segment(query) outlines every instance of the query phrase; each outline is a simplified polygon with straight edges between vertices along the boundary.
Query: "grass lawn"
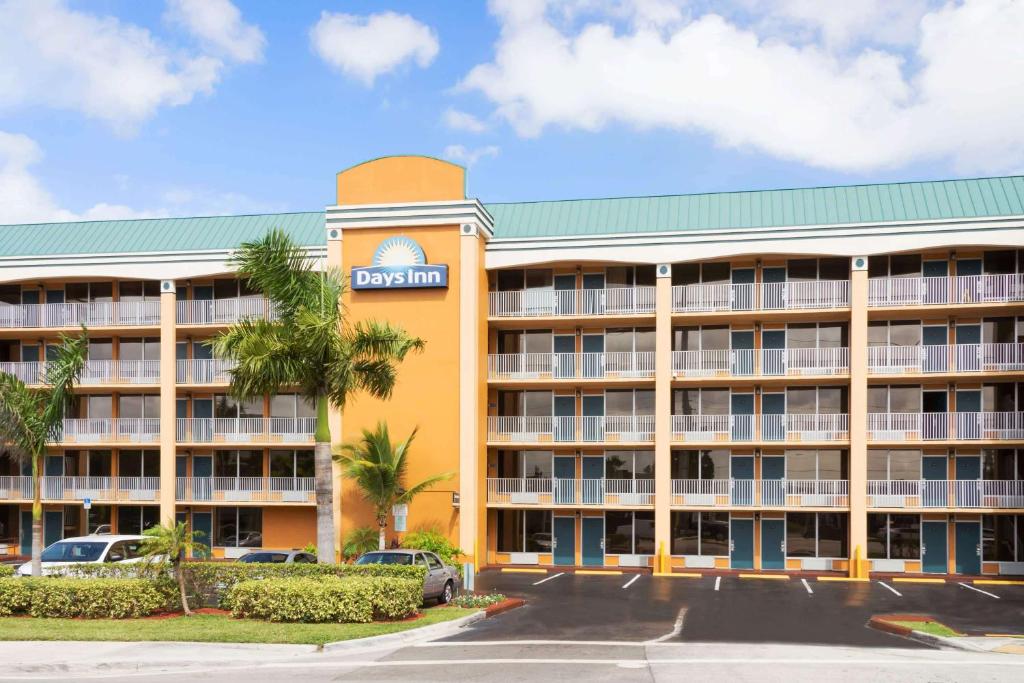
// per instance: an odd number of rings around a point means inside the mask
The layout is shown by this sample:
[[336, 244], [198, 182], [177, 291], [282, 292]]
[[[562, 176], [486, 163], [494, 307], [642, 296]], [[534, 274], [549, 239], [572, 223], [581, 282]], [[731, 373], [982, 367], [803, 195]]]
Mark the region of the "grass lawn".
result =
[[169, 641], [308, 644], [320, 645], [324, 643], [393, 633], [447, 621], [471, 614], [479, 610], [445, 607], [424, 610], [424, 616], [416, 620], [362, 624], [329, 624], [273, 623], [254, 620], [238, 620], [225, 615], [204, 614], [156, 619], [96, 620], [18, 617], [0, 618], [0, 641], [19, 640], [118, 641]]
[[941, 623], [933, 621], [901, 621], [895, 620], [890, 622], [916, 631], [920, 631], [928, 634], [943, 637], [954, 637], [960, 634]]

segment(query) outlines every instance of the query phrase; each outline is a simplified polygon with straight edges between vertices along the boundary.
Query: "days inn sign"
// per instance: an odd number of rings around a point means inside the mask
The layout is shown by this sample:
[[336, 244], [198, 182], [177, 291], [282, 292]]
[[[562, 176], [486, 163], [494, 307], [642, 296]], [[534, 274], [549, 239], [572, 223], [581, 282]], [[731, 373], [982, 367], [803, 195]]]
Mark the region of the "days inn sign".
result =
[[428, 288], [446, 288], [448, 284], [448, 265], [428, 265], [423, 251], [419, 244], [410, 238], [403, 236], [396, 236], [385, 239], [378, 247], [374, 254], [372, 266], [353, 267], [351, 271], [351, 286], [353, 290]]

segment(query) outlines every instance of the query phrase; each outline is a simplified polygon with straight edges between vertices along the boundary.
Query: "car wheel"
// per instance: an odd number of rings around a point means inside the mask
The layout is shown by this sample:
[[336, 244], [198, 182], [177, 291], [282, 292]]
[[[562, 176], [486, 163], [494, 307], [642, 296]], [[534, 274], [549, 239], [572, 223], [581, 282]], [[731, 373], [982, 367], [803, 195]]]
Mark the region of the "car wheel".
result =
[[438, 599], [438, 604], [443, 605], [450, 603], [453, 597], [454, 591], [454, 587], [452, 581], [449, 581], [445, 583], [444, 587]]

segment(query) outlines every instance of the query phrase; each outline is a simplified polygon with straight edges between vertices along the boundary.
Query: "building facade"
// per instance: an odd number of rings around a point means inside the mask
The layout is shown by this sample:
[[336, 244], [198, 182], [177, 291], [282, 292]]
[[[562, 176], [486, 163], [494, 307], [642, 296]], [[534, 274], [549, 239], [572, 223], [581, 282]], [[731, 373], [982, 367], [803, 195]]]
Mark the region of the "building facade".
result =
[[[487, 205], [466, 197], [463, 168], [426, 157], [387, 157], [339, 173], [336, 204], [319, 213], [0, 226], [0, 370], [37, 383], [59, 334], [90, 328], [90, 357], [74, 407], [46, 460], [44, 487], [46, 541], [103, 528], [129, 533], [174, 517], [208, 533], [214, 555], [232, 557], [255, 547], [299, 547], [315, 541], [312, 451], [315, 412], [293, 393], [241, 404], [228, 397], [229, 363], [211, 355], [204, 341], [243, 317], [274, 315], [273, 307], [229, 271], [231, 250], [275, 227], [288, 231], [321, 267], [341, 268], [353, 285], [342, 302], [352, 320], [383, 318], [426, 340], [426, 350], [403, 363], [393, 399], [383, 402], [361, 396], [330, 421], [334, 441], [349, 441], [384, 418], [397, 439], [418, 428], [409, 479], [451, 471], [452, 478], [419, 497], [409, 510], [408, 527], [435, 527], [450, 535], [478, 566], [535, 565], [812, 571], [989, 574], [1024, 574], [1024, 177], [772, 191]], [[11, 554], [28, 552], [31, 487], [26, 472], [0, 458], [0, 541]], [[356, 489], [336, 477], [336, 533], [374, 524]]]

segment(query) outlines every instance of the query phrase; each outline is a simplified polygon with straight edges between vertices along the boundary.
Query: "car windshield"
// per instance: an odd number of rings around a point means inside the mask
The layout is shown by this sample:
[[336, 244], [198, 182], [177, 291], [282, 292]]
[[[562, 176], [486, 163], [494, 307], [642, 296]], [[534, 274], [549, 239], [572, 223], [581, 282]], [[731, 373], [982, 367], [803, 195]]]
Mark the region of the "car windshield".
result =
[[65, 542], [58, 542], [46, 548], [42, 553], [41, 560], [45, 562], [93, 562], [98, 560], [107, 546], [107, 542], [77, 542], [67, 541]]
[[240, 558], [238, 561], [248, 563], [284, 563], [287, 559], [287, 555], [283, 553], [267, 553], [250, 553]]
[[412, 564], [412, 555], [407, 553], [377, 552], [365, 554], [357, 560], [356, 564], [360, 565], [371, 564], [387, 564], [408, 565]]

